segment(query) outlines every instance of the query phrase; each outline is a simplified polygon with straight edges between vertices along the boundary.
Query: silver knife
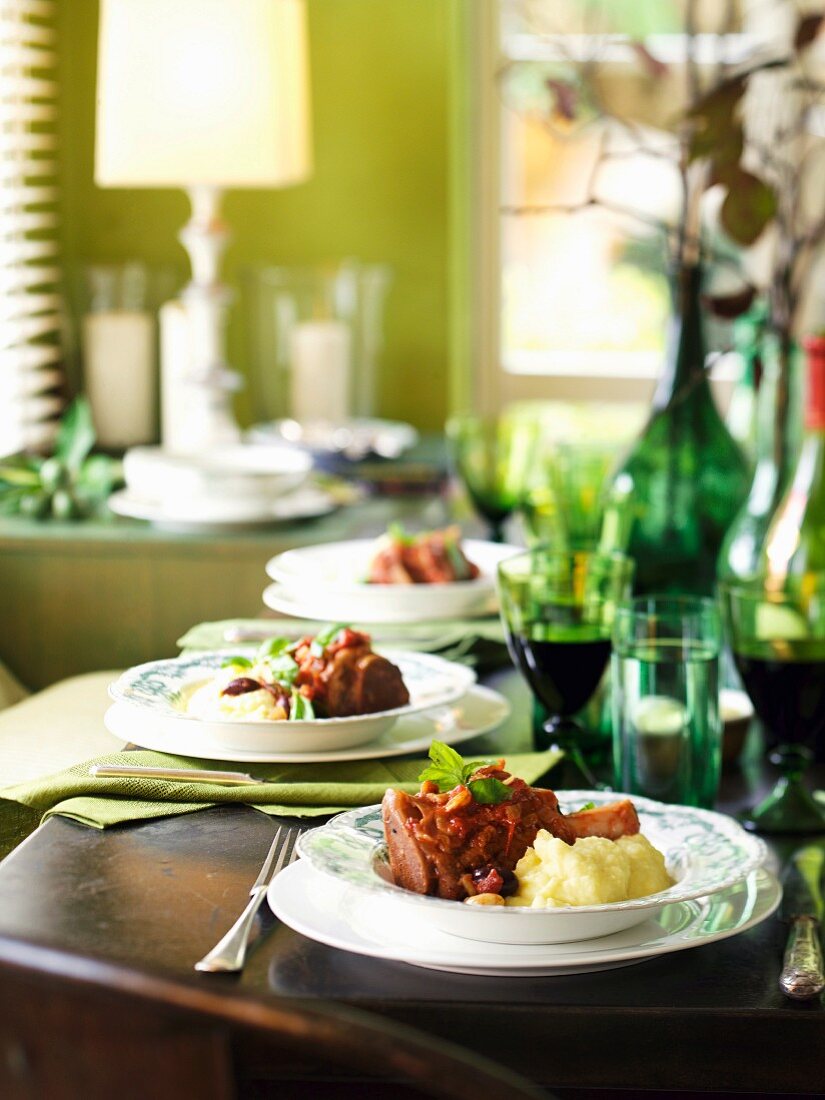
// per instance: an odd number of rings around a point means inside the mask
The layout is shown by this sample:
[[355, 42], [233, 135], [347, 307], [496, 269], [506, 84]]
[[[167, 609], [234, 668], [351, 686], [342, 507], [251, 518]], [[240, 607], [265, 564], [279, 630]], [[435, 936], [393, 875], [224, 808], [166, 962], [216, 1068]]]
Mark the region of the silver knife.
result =
[[808, 1000], [819, 996], [825, 988], [825, 978], [822, 949], [819, 937], [819, 929], [823, 916], [823, 901], [820, 884], [825, 853], [823, 847], [813, 844], [800, 849], [793, 853], [782, 876], [783, 896], [779, 916], [791, 925], [779, 980], [779, 987], [785, 996], [797, 1000]]
[[212, 783], [229, 786], [256, 785], [268, 782], [267, 780], [244, 773], [229, 771], [164, 768], [138, 765], [98, 765], [90, 766], [89, 774], [96, 778], [155, 778], [181, 782]]

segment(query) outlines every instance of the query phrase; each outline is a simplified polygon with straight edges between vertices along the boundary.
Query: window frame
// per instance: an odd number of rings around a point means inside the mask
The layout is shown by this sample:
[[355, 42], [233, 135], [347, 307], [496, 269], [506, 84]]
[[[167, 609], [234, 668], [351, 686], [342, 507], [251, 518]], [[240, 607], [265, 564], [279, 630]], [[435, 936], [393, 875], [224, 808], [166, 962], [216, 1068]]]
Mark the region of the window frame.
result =
[[[451, 338], [453, 366], [450, 404], [453, 409], [472, 407], [488, 416], [507, 404], [523, 401], [649, 404], [658, 378], [636, 368], [623, 375], [594, 368], [584, 372], [561, 368], [550, 373], [518, 373], [505, 369], [501, 352], [501, 258], [502, 215], [501, 164], [502, 141], [501, 106], [497, 77], [502, 59], [499, 31], [500, 0], [466, 0], [460, 6], [454, 28], [456, 46], [452, 100], [451, 136], [453, 141], [451, 210], [453, 263], [450, 282], [454, 308]], [[721, 355], [711, 371], [712, 385], [721, 409], [726, 407], [739, 373], [738, 364], [729, 356]]]

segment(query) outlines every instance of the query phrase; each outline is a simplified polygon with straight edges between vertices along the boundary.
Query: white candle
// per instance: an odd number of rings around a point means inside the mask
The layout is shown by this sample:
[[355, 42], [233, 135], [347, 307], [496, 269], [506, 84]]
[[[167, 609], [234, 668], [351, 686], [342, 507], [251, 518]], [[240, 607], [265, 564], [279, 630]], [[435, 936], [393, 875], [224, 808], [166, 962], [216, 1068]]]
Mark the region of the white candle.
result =
[[83, 322], [84, 380], [99, 444], [105, 447], [120, 448], [153, 441], [156, 434], [156, 384], [154, 319], [148, 312], [128, 310], [108, 310], [85, 315]]
[[317, 320], [295, 324], [290, 339], [291, 391], [291, 416], [300, 422], [321, 419], [337, 422], [347, 419], [350, 412], [351, 333], [345, 322], [334, 320]]

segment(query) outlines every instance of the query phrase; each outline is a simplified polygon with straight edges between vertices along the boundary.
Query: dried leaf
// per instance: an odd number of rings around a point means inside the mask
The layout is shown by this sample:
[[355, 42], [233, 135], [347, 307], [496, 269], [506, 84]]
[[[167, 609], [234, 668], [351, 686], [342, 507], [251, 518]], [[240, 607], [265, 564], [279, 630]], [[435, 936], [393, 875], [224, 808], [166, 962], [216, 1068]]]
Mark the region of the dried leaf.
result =
[[669, 72], [667, 64], [654, 56], [642, 41], [635, 40], [630, 42], [631, 47], [641, 62], [647, 74], [652, 77], [657, 78], [661, 78]]
[[545, 83], [553, 96], [554, 105], [553, 109], [556, 116], [568, 121], [574, 121], [576, 117], [576, 111], [578, 103], [578, 90], [573, 84], [554, 78], [548, 78]]
[[731, 181], [720, 211], [720, 220], [723, 227], [732, 239], [743, 246], [750, 246], [756, 241], [776, 213], [777, 203], [775, 192], [768, 184], [751, 173], [740, 168]]
[[743, 76], [738, 76], [716, 87], [698, 100], [685, 116], [693, 123], [689, 153], [691, 161], [705, 157], [710, 157], [721, 162], [737, 159], [741, 151], [741, 125], [737, 110], [745, 90], [745, 80]]
[[757, 293], [757, 289], [749, 284], [740, 290], [733, 293], [722, 295], [703, 295], [702, 301], [707, 309], [714, 315], [723, 319], [733, 319], [745, 313], [752, 305]]
[[817, 37], [825, 20], [825, 13], [814, 14], [801, 15], [798, 21], [794, 41], [794, 48], [799, 51], [811, 45]]

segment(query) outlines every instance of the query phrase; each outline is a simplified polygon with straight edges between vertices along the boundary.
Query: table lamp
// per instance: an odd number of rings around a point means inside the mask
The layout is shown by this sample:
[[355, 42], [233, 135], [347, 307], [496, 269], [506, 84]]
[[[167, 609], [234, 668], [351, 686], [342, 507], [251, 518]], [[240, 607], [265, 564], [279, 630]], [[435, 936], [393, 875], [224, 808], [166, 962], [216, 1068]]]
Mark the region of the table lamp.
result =
[[175, 451], [200, 451], [213, 444], [236, 441], [240, 435], [231, 410], [231, 392], [238, 387], [238, 376], [227, 368], [225, 357], [225, 318], [229, 291], [219, 282], [220, 259], [229, 237], [219, 209], [225, 188], [280, 187], [306, 180], [311, 170], [307, 45], [305, 0], [100, 0], [95, 183], [104, 187], [186, 188], [193, 212], [179, 236], [190, 257], [192, 277], [178, 306], [186, 336], [174, 368], [180, 385], [170, 390], [164, 378], [164, 396], [174, 393], [176, 432], [165, 444]]

